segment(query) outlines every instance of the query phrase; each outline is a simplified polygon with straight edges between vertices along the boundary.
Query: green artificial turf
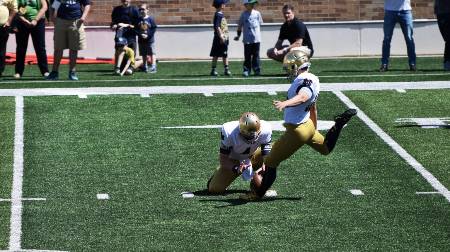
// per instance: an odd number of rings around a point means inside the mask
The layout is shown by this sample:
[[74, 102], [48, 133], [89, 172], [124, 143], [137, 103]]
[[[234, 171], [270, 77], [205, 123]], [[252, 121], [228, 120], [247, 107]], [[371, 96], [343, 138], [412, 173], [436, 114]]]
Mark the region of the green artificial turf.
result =
[[[39, 72], [37, 66], [28, 66], [22, 79], [18, 80], [13, 78], [13, 67], [7, 67], [4, 74], [0, 79], [0, 89], [13, 88], [75, 87], [136, 86], [158, 86], [181, 85], [204, 85], [269, 84], [288, 83], [281, 64], [272, 60], [262, 60], [262, 76], [245, 78], [241, 77], [242, 69], [242, 61], [234, 61], [230, 62], [230, 68], [233, 73], [233, 77], [221, 76], [217, 78], [209, 76], [210, 66], [210, 61], [188, 62], [184, 61], [170, 62], [159, 62], [157, 74], [151, 74], [137, 71], [131, 76], [113, 76], [113, 66], [108, 64], [87, 65], [79, 64], [77, 70], [80, 81], [76, 82], [68, 80], [68, 70], [66, 65], [61, 66], [59, 81], [45, 81]], [[438, 57], [420, 57], [417, 61], [418, 72], [409, 71], [406, 58], [402, 57], [398, 58], [391, 58], [390, 71], [383, 73], [378, 72], [379, 58], [348, 58], [326, 59], [312, 59], [312, 72], [319, 76], [322, 83], [372, 82], [413, 81], [450, 80], [450, 74], [442, 70], [442, 59]], [[223, 68], [219, 65], [217, 70], [221, 73]]]
[[[280, 165], [274, 188], [280, 194], [276, 199], [249, 203], [238, 200], [238, 195], [248, 189], [248, 183], [237, 178], [226, 195], [210, 196], [204, 194], [206, 183], [218, 163], [219, 129], [164, 129], [163, 126], [214, 125], [237, 119], [244, 110], [256, 111], [265, 121], [281, 120], [282, 114], [271, 107], [271, 99], [284, 99], [285, 93], [274, 97], [263, 94], [221, 94], [210, 97], [199, 95], [156, 95], [146, 98], [135, 96], [89, 96], [87, 100], [74, 97], [25, 97], [25, 166], [24, 197], [46, 197], [46, 202], [32, 201], [24, 203], [22, 249], [85, 251], [156, 251], [203, 251], [213, 249], [217, 251], [253, 251], [326, 250], [356, 251], [367, 250], [444, 251], [449, 249], [450, 205], [441, 195], [416, 195], [416, 191], [433, 191], [432, 187], [360, 120], [356, 118], [344, 129], [335, 151], [330, 156], [322, 156], [306, 146]], [[397, 139], [402, 134], [386, 124], [406, 107], [395, 100], [396, 96], [380, 111], [376, 110], [378, 100], [391, 92], [355, 92], [349, 94], [362, 109], [367, 109], [370, 116]], [[319, 117], [323, 120], [331, 120], [346, 108], [332, 93], [322, 92], [319, 101]], [[434, 112], [433, 94], [445, 98], [450, 97], [449, 92], [419, 93], [413, 99], [423, 99], [423, 111]], [[418, 143], [427, 142], [428, 136], [412, 130], [409, 135], [416, 138]], [[191, 199], [183, 199], [180, 194], [186, 191], [195, 192], [196, 196]], [[97, 193], [108, 193], [111, 199], [103, 201], [96, 199]], [[365, 196], [352, 196], [350, 189], [361, 189]], [[437, 149], [437, 157], [445, 157], [444, 149]], [[280, 136], [282, 132], [274, 132], [274, 140]], [[443, 113], [427, 113], [431, 116], [441, 116]], [[391, 113], [385, 120], [382, 112]], [[417, 152], [427, 148], [419, 146]], [[408, 139], [400, 138], [400, 144]], [[437, 105], [447, 105], [446, 101]]]

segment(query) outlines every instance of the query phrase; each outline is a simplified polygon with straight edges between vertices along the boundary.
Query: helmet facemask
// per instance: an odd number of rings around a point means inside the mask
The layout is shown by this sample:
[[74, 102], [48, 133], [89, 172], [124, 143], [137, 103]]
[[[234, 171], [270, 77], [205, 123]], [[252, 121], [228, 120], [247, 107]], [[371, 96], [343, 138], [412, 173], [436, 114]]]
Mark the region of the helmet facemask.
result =
[[311, 66], [309, 57], [311, 52], [310, 48], [303, 46], [301, 47], [292, 48], [285, 56], [283, 62], [283, 67], [286, 71], [288, 75], [288, 77], [291, 81], [297, 77], [299, 73], [299, 70], [306, 70]]
[[255, 114], [251, 112], [246, 112], [240, 117], [239, 124], [239, 128], [240, 134], [247, 142], [252, 143], [256, 142], [259, 136], [261, 126], [259, 117]]

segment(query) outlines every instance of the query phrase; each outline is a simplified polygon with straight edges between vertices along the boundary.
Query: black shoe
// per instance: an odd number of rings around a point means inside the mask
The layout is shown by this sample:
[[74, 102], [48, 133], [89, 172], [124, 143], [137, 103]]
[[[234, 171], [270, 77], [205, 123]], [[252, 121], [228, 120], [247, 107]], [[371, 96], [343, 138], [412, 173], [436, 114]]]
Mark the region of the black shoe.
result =
[[410, 72], [411, 71], [417, 71], [416, 65], [414, 64], [413, 64], [409, 65]]
[[344, 126], [351, 118], [357, 114], [357, 110], [355, 109], [349, 109], [339, 115], [335, 116], [334, 120], [336, 125], [339, 126]]
[[384, 72], [388, 71], [388, 65], [386, 64], [382, 64], [379, 70], [380, 72]]

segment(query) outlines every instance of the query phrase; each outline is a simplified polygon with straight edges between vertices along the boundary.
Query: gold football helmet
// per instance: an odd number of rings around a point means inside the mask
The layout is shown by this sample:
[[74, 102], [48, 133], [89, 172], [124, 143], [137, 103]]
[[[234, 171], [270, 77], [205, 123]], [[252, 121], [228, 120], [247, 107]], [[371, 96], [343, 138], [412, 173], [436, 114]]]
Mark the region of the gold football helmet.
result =
[[255, 141], [258, 137], [260, 133], [261, 129], [261, 123], [259, 118], [255, 113], [251, 112], [246, 112], [241, 115], [241, 116], [239, 120], [239, 126], [240, 134], [248, 141]]
[[291, 49], [285, 56], [283, 62], [283, 67], [286, 71], [288, 74], [289, 79], [293, 79], [297, 77], [299, 68], [300, 69], [305, 69], [309, 68], [310, 64], [310, 59], [309, 59], [311, 52], [311, 51], [308, 47], [304, 46], [300, 47], [296, 47]]

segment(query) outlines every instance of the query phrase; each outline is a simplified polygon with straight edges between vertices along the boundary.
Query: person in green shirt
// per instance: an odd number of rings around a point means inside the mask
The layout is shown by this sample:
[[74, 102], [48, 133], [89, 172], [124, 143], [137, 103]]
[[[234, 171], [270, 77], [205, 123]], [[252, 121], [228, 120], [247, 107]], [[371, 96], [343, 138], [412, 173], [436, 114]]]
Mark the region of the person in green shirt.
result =
[[15, 78], [20, 78], [23, 76], [25, 64], [25, 57], [26, 55], [29, 37], [31, 35], [32, 40], [37, 58], [38, 64], [41, 73], [45, 78], [49, 74], [45, 41], [45, 14], [48, 8], [47, 1], [45, 0], [18, 0], [18, 14], [16, 17], [16, 24], [17, 28], [16, 37], [16, 51]]

